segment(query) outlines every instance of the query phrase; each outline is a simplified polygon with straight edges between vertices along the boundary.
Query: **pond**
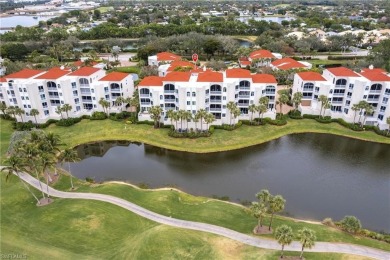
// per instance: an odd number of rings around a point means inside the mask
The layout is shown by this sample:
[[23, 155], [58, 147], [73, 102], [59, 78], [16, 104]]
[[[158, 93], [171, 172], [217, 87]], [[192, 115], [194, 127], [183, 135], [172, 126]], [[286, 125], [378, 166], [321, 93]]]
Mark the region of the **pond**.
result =
[[[19, 25], [25, 27], [37, 26], [39, 23], [39, 21], [46, 21], [50, 19], [56, 17], [54, 16], [38, 16], [40, 15], [35, 16], [21, 15], [17, 15], [19, 16], [15, 16], [1, 17], [0, 27], [3, 28], [15, 27]], [[0, 30], [0, 34], [5, 32], [10, 30]]]
[[144, 183], [152, 187], [172, 186], [194, 195], [229, 197], [231, 201], [242, 203], [255, 200], [255, 194], [262, 189], [269, 189], [272, 194], [281, 194], [287, 201], [284, 214], [293, 217], [312, 220], [321, 220], [327, 217], [339, 220], [346, 215], [354, 215], [360, 219], [364, 227], [376, 230], [390, 232], [390, 146], [324, 134], [299, 134], [286, 136], [257, 146], [226, 152], [199, 154], [173, 151], [139, 143], [119, 142], [104, 142], [82, 145], [76, 148], [82, 161], [72, 164], [72, 173], [82, 179], [92, 176], [96, 181], [113, 180], [121, 180], [136, 184]]

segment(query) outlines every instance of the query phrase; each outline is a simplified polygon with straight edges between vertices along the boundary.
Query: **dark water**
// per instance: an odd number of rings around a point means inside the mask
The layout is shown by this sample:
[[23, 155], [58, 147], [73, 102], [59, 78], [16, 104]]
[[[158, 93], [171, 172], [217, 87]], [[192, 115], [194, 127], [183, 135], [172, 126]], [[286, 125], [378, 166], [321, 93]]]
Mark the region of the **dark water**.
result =
[[110, 180], [119, 180], [128, 181], [135, 184], [146, 183], [153, 187], [173, 186], [195, 195], [216, 196], [229, 196], [231, 201], [242, 202], [255, 200], [254, 194], [264, 188], [269, 189], [272, 194], [281, 194], [287, 201], [284, 214], [299, 218], [319, 220], [329, 217], [338, 220], [347, 215], [357, 216], [366, 228], [390, 232], [390, 145], [378, 144], [329, 135], [319, 134], [301, 134], [287, 136], [258, 146], [227, 152], [200, 154], [177, 152], [151, 146], [126, 142], [105, 142], [80, 146], [76, 149], [84, 160], [72, 165], [72, 173], [79, 178], [92, 177], [97, 181]]

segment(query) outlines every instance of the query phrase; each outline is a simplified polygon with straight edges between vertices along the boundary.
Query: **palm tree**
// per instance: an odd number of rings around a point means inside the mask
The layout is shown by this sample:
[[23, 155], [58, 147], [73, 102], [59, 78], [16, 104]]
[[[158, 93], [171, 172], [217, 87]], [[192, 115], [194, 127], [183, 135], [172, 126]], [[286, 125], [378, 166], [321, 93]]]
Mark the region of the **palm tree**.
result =
[[328, 100], [327, 96], [323, 95], [320, 95], [318, 99], [319, 103], [320, 101], [321, 103], [320, 118], [322, 115], [322, 111], [327, 105], [329, 101]]
[[150, 111], [150, 116], [154, 121], [154, 128], [158, 128], [160, 124], [161, 113], [163, 112], [162, 108], [159, 106], [153, 106], [153, 108], [152, 106], [150, 110], [149, 113]]
[[62, 114], [63, 110], [62, 110], [61, 106], [57, 106], [55, 110], [55, 113], [59, 114], [61, 117], [61, 119], [63, 119], [63, 115]]
[[250, 208], [251, 211], [253, 216], [258, 219], [257, 232], [259, 231], [260, 227], [262, 227], [262, 221], [264, 217], [267, 212], [267, 208], [265, 204], [257, 202], [252, 202], [252, 204]]
[[36, 124], [37, 125], [38, 125], [37, 121], [36, 116], [39, 115], [39, 111], [38, 110], [34, 108], [35, 109], [31, 109], [30, 111], [30, 115], [34, 117]]
[[188, 129], [188, 121], [192, 120], [193, 117], [191, 112], [187, 111], [185, 111], [183, 116], [184, 118], [182, 119], [186, 120], [187, 124], [187, 131]]
[[60, 151], [59, 147], [61, 144], [60, 140], [60, 136], [51, 132], [48, 133], [43, 136], [43, 141], [48, 145], [49, 149], [45, 150], [48, 152], [52, 152], [56, 153]]
[[20, 116], [22, 122], [24, 122], [23, 119], [23, 115], [25, 114], [25, 110], [22, 109], [18, 107], [16, 107], [15, 110], [14, 109], [16, 115]]
[[4, 102], [0, 102], [0, 110], [2, 113], [4, 117], [6, 114], [7, 106]]
[[195, 123], [195, 130], [197, 133], [198, 128], [197, 130], [197, 124], [199, 121], [199, 115], [196, 113], [193, 118], [193, 122]]
[[282, 225], [277, 228], [275, 232], [275, 236], [278, 241], [278, 242], [282, 247], [281, 254], [281, 258], [283, 258], [283, 256], [284, 246], [287, 245], [291, 244], [293, 239], [293, 233], [291, 227], [290, 227], [286, 225]]
[[287, 95], [283, 93], [283, 94], [280, 95], [278, 99], [277, 104], [279, 104], [280, 108], [280, 118], [282, 118], [283, 114], [283, 109], [282, 111], [283, 105], [288, 104], [286, 103], [290, 100], [289, 99], [288, 95]]
[[68, 112], [72, 110], [72, 106], [68, 104], [64, 104], [62, 107], [62, 111], [66, 113], [67, 118], [69, 118], [68, 113]]
[[304, 248], [309, 248], [309, 249], [313, 247], [315, 243], [316, 237], [315, 232], [312, 230], [305, 227], [299, 230], [298, 231], [298, 237], [302, 246], [300, 257], [302, 260]]
[[15, 119], [16, 119], [15, 108], [14, 106], [9, 106], [6, 110], [6, 112], [9, 116], [14, 118]]
[[257, 110], [256, 105], [252, 104], [248, 107], [248, 111], [251, 112], [250, 123], [251, 124], [252, 124], [253, 116], [253, 115]]
[[260, 117], [262, 121], [263, 120], [264, 114], [268, 110], [266, 105], [262, 104], [261, 103], [258, 107], [257, 105], [257, 110], [259, 113], [259, 119]]
[[178, 127], [177, 124], [180, 119], [180, 117], [178, 111], [174, 111], [173, 115], [172, 119], [173, 117], [173, 121], [175, 121], [175, 131], [178, 131]]
[[63, 150], [60, 157], [61, 163], [67, 162], [68, 166], [68, 171], [70, 175], [71, 187], [72, 191], [74, 189], [73, 180], [70, 167], [70, 162], [75, 162], [80, 160], [76, 151], [72, 149], [67, 149]]
[[173, 119], [175, 112], [174, 110], [168, 110], [166, 113], [167, 116], [170, 120], [172, 126], [173, 124]]
[[49, 182], [50, 174], [45, 171], [49, 170], [51, 168], [57, 167], [56, 166], [57, 161], [55, 160], [55, 156], [52, 154], [44, 152], [42, 152], [38, 158], [38, 162], [41, 170], [42, 175], [45, 175], [46, 172], [46, 178], [47, 192], [48, 198], [50, 198], [49, 189]]
[[294, 92], [293, 99], [292, 99], [295, 109], [295, 111], [297, 111], [300, 104], [301, 104], [303, 96], [303, 93], [301, 92], [296, 92], [295, 94]]
[[108, 116], [109, 114], [108, 107], [109, 109], [110, 103], [103, 98], [101, 98], [98, 103], [102, 106], [103, 110], [107, 115]]
[[354, 104], [351, 109], [353, 112], [354, 110], [354, 115], [353, 124], [355, 124], [355, 121], [357, 112], [358, 110], [359, 112], [360, 108], [358, 104]]
[[19, 179], [24, 186], [33, 196], [37, 201], [38, 204], [40, 204], [40, 201], [30, 189], [28, 185], [22, 180], [19, 174], [19, 172], [23, 170], [24, 164], [24, 163], [21, 157], [17, 155], [13, 154], [10, 157], [5, 160], [4, 159], [4, 164], [9, 165], [4, 167], [0, 170], [3, 172], [6, 172], [6, 181], [8, 181], [9, 177], [13, 175], [17, 175]]
[[241, 111], [237, 106], [235, 110], [234, 109], [232, 114], [233, 114], [234, 121], [241, 113]]
[[387, 132], [388, 135], [390, 132], [390, 115], [388, 118], [387, 116], [386, 122], [388, 125], [388, 132], [387, 130], [388, 134]]
[[123, 108], [122, 104], [127, 100], [121, 96], [120, 96], [116, 98], [115, 102], [116, 106], [121, 107], [121, 113]]
[[178, 115], [181, 122], [180, 124], [181, 128], [180, 126], [181, 131], [183, 131], [183, 127], [182, 122], [183, 124], [183, 118], [184, 120], [186, 111], [184, 110], [178, 110]]
[[271, 230], [272, 223], [274, 215], [277, 212], [279, 212], [283, 210], [285, 205], [286, 200], [280, 195], [275, 195], [277, 196], [271, 196], [271, 198], [269, 200], [269, 209], [268, 207], [269, 212], [271, 215], [271, 217], [269, 225], [269, 230]]
[[207, 130], [209, 130], [209, 124], [213, 123], [215, 121], [215, 117], [212, 113], [208, 113], [207, 115], [206, 113], [205, 120], [205, 121], [207, 125]]
[[358, 122], [361, 123], [361, 116], [363, 115], [363, 111], [371, 105], [367, 102], [368, 101], [363, 100], [359, 102], [358, 105], [358, 106], [360, 110]]
[[232, 125], [232, 120], [233, 114], [237, 107], [237, 105], [232, 101], [231, 101], [227, 103], [227, 109], [229, 110], [230, 114], [230, 125]]
[[269, 98], [266, 96], [264, 96], [259, 99], [259, 104], [262, 104], [266, 106], [267, 108], [269, 103]]
[[368, 104], [364, 109], [365, 109], [364, 119], [363, 121], [363, 125], [365, 125], [366, 120], [368, 116], [368, 115], [372, 115], [374, 111], [374, 107], [372, 105]]
[[199, 109], [196, 114], [195, 116], [198, 118], [199, 118], [201, 125], [201, 132], [203, 129], [203, 118], [207, 115], [207, 111], [204, 109]]

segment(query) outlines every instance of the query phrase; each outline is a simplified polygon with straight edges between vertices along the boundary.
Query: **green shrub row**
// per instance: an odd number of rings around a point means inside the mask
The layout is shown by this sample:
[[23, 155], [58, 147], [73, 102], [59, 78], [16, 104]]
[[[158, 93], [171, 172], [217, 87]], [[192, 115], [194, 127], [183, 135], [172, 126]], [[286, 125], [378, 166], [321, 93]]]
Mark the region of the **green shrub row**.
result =
[[173, 129], [173, 127], [172, 127], [168, 134], [170, 137], [177, 138], [188, 138], [193, 139], [203, 137], [208, 137], [212, 135], [211, 131], [194, 131], [192, 128], [190, 131], [186, 132], [178, 132]]
[[97, 111], [93, 112], [93, 113], [90, 118], [92, 120], [103, 120], [107, 118], [107, 116], [105, 112], [100, 112]]
[[345, 60], [360, 59], [364, 59], [367, 57], [365, 56], [334, 56], [330, 55], [329, 57], [328, 55], [328, 60]]
[[221, 129], [225, 130], [230, 131], [234, 130], [242, 126], [242, 121], [239, 121], [239, 122], [233, 125], [226, 124], [218, 125], [214, 125], [214, 129]]

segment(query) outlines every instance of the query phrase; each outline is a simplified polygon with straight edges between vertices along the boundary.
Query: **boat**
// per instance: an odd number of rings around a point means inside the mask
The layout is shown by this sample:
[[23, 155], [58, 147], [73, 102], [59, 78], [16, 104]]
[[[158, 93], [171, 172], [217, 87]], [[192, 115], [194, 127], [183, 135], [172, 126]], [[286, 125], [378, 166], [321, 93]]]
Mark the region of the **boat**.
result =
[[38, 19], [38, 16], [33, 16], [33, 19]]

